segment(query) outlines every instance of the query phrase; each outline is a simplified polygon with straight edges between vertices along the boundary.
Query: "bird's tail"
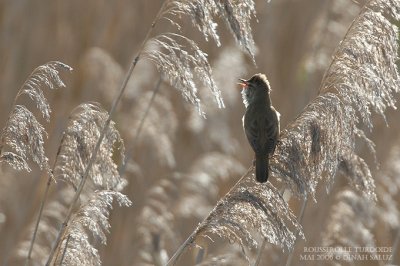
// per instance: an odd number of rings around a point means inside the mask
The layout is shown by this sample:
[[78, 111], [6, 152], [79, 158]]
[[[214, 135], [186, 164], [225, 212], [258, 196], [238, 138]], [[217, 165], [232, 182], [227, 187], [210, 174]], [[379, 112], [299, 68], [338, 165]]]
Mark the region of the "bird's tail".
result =
[[268, 166], [269, 162], [266, 156], [258, 155], [256, 155], [256, 179], [258, 182], [263, 183], [267, 181], [268, 177], [268, 170], [269, 170]]

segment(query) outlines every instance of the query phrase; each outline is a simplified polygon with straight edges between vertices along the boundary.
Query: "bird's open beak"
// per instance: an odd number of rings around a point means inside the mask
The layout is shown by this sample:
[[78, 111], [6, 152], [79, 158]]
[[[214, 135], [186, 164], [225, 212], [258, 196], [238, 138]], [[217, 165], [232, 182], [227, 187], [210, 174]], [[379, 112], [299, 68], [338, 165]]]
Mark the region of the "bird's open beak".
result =
[[245, 80], [240, 78], [239, 81], [241, 81], [237, 84], [240, 85], [242, 89], [247, 88], [248, 84], [248, 81]]

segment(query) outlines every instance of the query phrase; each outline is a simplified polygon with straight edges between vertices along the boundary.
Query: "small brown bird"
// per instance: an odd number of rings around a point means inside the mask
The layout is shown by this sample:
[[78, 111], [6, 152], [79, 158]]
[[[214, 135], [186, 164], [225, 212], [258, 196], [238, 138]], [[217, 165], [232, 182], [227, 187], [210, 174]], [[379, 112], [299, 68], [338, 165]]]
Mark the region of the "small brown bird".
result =
[[243, 125], [246, 136], [255, 153], [256, 179], [257, 181], [262, 183], [267, 181], [269, 168], [269, 157], [274, 153], [280, 132], [280, 115], [271, 104], [270, 93], [270, 86], [265, 74], [256, 74], [249, 79], [250, 80], [239, 79], [242, 87], [242, 96], [246, 111], [243, 117]]

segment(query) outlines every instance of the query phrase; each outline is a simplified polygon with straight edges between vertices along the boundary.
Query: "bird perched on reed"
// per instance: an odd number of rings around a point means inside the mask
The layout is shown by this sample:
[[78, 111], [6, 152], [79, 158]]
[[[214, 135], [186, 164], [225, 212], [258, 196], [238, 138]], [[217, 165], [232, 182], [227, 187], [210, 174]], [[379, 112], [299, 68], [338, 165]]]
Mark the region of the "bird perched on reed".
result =
[[267, 181], [269, 169], [269, 157], [274, 153], [276, 145], [278, 141], [280, 130], [280, 115], [271, 104], [270, 93], [271, 89], [268, 80], [264, 74], [256, 74], [249, 79], [250, 80], [239, 79], [242, 87], [242, 96], [246, 111], [243, 117], [243, 125], [246, 137], [255, 153], [256, 181], [263, 183]]

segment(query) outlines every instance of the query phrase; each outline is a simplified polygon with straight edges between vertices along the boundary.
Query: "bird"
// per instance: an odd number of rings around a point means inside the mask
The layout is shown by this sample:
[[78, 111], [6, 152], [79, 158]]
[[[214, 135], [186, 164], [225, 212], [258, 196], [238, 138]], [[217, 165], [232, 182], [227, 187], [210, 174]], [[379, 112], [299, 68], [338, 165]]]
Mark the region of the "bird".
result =
[[242, 88], [241, 93], [246, 110], [242, 120], [244, 131], [248, 141], [255, 153], [255, 169], [256, 180], [261, 183], [268, 181], [269, 171], [269, 158], [274, 152], [279, 139], [280, 129], [280, 114], [272, 105], [270, 95], [271, 88], [266, 75], [260, 73], [253, 75], [249, 80], [239, 79], [239, 84]]

